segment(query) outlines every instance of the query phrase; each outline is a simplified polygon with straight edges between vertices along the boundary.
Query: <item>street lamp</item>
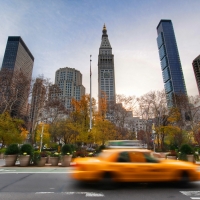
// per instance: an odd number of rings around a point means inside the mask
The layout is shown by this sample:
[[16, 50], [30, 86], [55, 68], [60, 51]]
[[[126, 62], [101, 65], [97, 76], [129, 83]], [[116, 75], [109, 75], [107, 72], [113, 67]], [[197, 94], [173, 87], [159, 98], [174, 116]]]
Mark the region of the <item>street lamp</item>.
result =
[[91, 62], [92, 60], [91, 59], [92, 55], [90, 55], [90, 132], [92, 128], [92, 75], [91, 66]]
[[154, 153], [155, 151], [155, 126], [153, 122], [152, 127], [152, 133], [153, 139], [153, 143]]
[[43, 135], [44, 127], [44, 123], [42, 123], [42, 130], [40, 136], [40, 153], [42, 149]]

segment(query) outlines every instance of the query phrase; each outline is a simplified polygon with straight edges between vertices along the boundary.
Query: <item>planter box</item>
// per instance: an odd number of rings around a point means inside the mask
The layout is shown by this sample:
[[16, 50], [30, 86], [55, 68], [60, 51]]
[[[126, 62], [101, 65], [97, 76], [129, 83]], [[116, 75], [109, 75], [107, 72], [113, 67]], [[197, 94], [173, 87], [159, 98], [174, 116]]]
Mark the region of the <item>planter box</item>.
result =
[[44, 167], [47, 160], [47, 157], [41, 157], [40, 160], [37, 161], [37, 166], [42, 167], [43, 165]]
[[59, 161], [59, 157], [50, 157], [50, 164], [53, 166], [57, 166]]
[[194, 162], [194, 155], [187, 155], [187, 160], [190, 162]]
[[170, 159], [177, 160], [177, 156], [167, 156], [167, 159]]
[[8, 166], [14, 166], [16, 162], [18, 155], [5, 155], [4, 157], [5, 161], [5, 165]]
[[24, 167], [29, 165], [30, 163], [30, 155], [20, 155], [19, 158], [19, 162], [21, 167]]
[[4, 159], [4, 153], [0, 153], [0, 159]]
[[72, 157], [72, 155], [65, 155], [61, 157], [61, 165], [65, 167], [71, 166], [70, 165]]
[[46, 163], [49, 164], [50, 164], [50, 155], [48, 155], [47, 158]]

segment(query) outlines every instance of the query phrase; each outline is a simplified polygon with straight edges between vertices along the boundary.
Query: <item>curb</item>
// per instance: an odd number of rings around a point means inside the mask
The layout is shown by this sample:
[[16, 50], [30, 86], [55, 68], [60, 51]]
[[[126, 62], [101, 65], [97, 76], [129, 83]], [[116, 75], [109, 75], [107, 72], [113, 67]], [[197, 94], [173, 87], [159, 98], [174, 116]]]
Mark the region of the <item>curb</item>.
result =
[[[72, 162], [69, 164], [71, 165], [66, 167], [61, 165], [61, 163], [57, 163], [59, 164], [55, 166], [47, 163], [46, 162], [45, 166], [42, 166], [40, 167], [36, 165], [31, 164], [27, 166], [26, 167], [29, 168], [67, 168], [75, 166], [74, 165], [74, 163]], [[18, 164], [16, 164], [13, 166], [8, 166], [10, 167], [3, 165], [1, 165], [0, 168], [4, 167], [8, 168], [17, 167], [22, 168], [26, 168], [24, 167], [19, 166], [21, 165], [17, 163]]]

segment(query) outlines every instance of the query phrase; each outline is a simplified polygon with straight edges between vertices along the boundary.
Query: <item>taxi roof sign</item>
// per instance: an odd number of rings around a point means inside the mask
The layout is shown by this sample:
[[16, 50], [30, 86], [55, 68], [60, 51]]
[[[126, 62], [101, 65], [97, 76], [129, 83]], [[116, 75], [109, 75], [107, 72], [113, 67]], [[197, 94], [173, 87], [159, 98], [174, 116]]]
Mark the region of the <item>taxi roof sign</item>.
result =
[[106, 147], [109, 148], [147, 148], [147, 145], [145, 144], [140, 140], [111, 140], [107, 142]]

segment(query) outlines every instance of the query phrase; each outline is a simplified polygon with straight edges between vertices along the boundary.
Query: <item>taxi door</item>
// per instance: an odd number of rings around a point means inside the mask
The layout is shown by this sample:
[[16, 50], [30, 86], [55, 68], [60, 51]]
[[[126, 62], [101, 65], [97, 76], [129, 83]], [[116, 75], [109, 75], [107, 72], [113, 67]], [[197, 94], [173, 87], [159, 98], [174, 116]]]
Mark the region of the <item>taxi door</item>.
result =
[[132, 174], [135, 170], [136, 166], [131, 162], [130, 156], [128, 151], [122, 151], [124, 152], [119, 152], [119, 153], [115, 162], [113, 162], [113, 173], [114, 171], [117, 176], [116, 177], [117, 182], [118, 181], [128, 182], [132, 181]]
[[150, 182], [159, 181], [163, 181], [165, 178], [167, 174], [167, 171], [162, 166], [157, 160], [153, 158], [149, 155], [142, 152], [130, 152], [130, 155], [132, 163], [135, 165], [135, 170], [133, 174], [132, 175], [133, 181]]

